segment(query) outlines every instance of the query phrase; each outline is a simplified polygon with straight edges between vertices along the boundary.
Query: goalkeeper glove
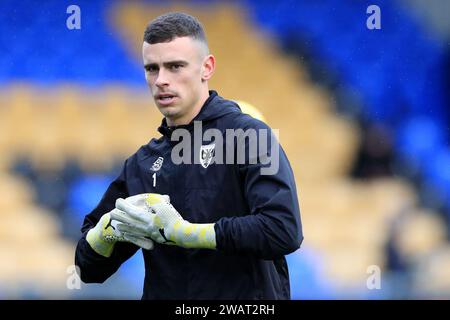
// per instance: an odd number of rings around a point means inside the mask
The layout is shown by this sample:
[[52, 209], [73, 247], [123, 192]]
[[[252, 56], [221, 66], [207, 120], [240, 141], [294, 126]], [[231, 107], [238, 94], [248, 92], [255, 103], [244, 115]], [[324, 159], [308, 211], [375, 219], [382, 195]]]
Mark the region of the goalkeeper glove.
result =
[[95, 227], [89, 230], [86, 236], [86, 240], [95, 252], [107, 258], [111, 256], [116, 242], [118, 241], [123, 242], [129, 242], [148, 250], [153, 249], [153, 240], [129, 234], [119, 231], [117, 227], [118, 222], [111, 219], [111, 215], [116, 212], [117, 216], [121, 214], [118, 209], [113, 209], [113, 210], [103, 215]]
[[186, 248], [199, 248], [216, 249], [216, 240], [214, 227], [214, 223], [202, 224], [191, 223], [185, 220], [170, 203], [170, 198], [166, 195], [150, 193], [134, 196], [140, 199], [133, 204], [123, 199], [117, 199], [116, 204], [116, 208], [120, 210], [111, 214], [112, 219], [123, 222], [117, 225], [119, 231], [139, 237], [150, 237], [157, 242], [163, 244], [175, 245]]

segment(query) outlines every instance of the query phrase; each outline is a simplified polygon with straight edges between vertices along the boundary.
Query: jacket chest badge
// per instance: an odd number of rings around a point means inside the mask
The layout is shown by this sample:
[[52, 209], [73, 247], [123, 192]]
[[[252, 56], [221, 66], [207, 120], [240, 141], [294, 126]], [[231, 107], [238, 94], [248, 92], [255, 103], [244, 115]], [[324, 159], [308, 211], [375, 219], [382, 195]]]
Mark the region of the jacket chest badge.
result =
[[209, 145], [202, 145], [200, 149], [200, 164], [203, 166], [201, 167], [207, 168], [210, 164], [214, 156], [215, 146], [215, 144], [211, 144]]
[[155, 172], [160, 170], [162, 166], [164, 159], [163, 157], [158, 157], [156, 161], [153, 164], [151, 168], [152, 171], [156, 171]]

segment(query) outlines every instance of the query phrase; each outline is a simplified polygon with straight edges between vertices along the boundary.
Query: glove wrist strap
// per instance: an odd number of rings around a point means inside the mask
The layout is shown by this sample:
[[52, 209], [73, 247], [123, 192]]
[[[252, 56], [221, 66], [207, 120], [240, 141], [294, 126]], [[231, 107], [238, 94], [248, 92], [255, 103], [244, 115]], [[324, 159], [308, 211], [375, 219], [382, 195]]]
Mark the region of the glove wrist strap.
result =
[[93, 228], [87, 233], [86, 238], [87, 241], [93, 250], [97, 253], [105, 257], [109, 258], [113, 252], [114, 246], [114, 244], [116, 243], [107, 241], [101, 237], [95, 229], [97, 228]]
[[216, 249], [216, 237], [214, 227], [214, 223], [204, 224], [199, 224], [191, 223], [184, 221], [180, 223], [175, 223], [171, 237], [176, 244], [183, 247], [188, 248], [195, 248]]

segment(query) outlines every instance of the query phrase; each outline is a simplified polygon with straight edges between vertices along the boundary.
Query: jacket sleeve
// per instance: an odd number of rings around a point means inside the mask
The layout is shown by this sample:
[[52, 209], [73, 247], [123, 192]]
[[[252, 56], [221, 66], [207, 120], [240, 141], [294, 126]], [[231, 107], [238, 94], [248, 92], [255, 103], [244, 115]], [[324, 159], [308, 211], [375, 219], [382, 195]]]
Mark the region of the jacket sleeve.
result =
[[128, 198], [128, 193], [125, 180], [125, 166], [118, 178], [111, 183], [98, 205], [92, 212], [85, 217], [81, 230], [82, 236], [77, 245], [75, 256], [75, 265], [78, 266], [81, 280], [86, 283], [102, 283], [118, 270], [121, 264], [133, 255], [139, 248], [131, 243], [121, 242], [116, 243], [111, 257], [107, 258], [98, 254], [91, 248], [86, 239], [86, 235], [89, 230], [95, 226], [100, 219], [102, 215], [114, 209], [116, 198]]
[[[250, 157], [246, 157], [245, 164], [238, 166], [243, 183], [243, 190], [249, 206], [250, 215], [231, 217], [224, 217], [218, 220], [215, 225], [217, 249], [233, 254], [250, 254], [263, 259], [274, 259], [290, 253], [298, 249], [303, 241], [301, 220], [294, 175], [286, 155], [269, 127], [259, 120], [255, 128], [268, 130], [267, 146], [265, 155], [260, 153], [257, 161], [250, 161]], [[269, 174], [262, 174], [261, 169], [270, 167], [271, 164], [273, 168]], [[248, 138], [245, 145], [246, 155], [249, 154]], [[264, 159], [271, 159], [270, 166]], [[278, 160], [278, 170], [275, 168]], [[263, 141], [258, 141], [259, 146]]]

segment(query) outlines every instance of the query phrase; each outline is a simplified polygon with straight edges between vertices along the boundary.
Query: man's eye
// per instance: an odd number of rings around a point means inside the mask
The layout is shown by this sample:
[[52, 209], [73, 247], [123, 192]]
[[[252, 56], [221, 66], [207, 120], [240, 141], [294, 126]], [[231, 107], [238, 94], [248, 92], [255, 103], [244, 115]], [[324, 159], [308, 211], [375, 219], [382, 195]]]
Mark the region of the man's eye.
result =
[[183, 66], [180, 64], [174, 64], [176, 65], [172, 65], [171, 68], [173, 70], [178, 70]]
[[159, 69], [155, 67], [147, 67], [146, 70], [148, 72], [154, 73], [155, 72]]

